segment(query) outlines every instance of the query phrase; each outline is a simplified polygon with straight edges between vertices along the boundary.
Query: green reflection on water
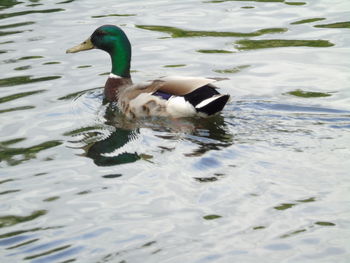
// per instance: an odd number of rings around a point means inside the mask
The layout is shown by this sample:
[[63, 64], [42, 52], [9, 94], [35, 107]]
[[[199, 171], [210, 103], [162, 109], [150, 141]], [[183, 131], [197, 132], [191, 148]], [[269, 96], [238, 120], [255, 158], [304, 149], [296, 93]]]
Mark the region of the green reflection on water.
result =
[[3, 195], [11, 193], [17, 192], [21, 191], [19, 189], [15, 189], [13, 190], [9, 190], [2, 192], [0, 192], [0, 195]]
[[[100, 73], [99, 76], [105, 76], [110, 74], [110, 72], [103, 72], [105, 73]], [[131, 70], [130, 72], [132, 72]]]
[[102, 176], [103, 178], [112, 179], [117, 178], [122, 176], [122, 174], [110, 174]]
[[26, 65], [28, 66], [23, 66], [14, 68], [14, 70], [20, 71], [21, 70], [26, 70], [32, 68], [30, 65]]
[[37, 10], [33, 10], [25, 11], [10, 13], [6, 13], [0, 14], [0, 19], [10, 18], [10, 17], [26, 15], [30, 14], [39, 13], [51, 13], [56, 12], [65, 11], [65, 9], [58, 8], [56, 9]]
[[[8, 146], [19, 142], [25, 140], [25, 138], [18, 138], [12, 140], [0, 142], [0, 162], [5, 161], [8, 165], [12, 166], [17, 165], [21, 163], [30, 159], [36, 158], [36, 154], [41, 151], [54, 147], [58, 146], [62, 144], [62, 142], [55, 140], [49, 141], [29, 147], [25, 148], [16, 148], [10, 147]], [[22, 156], [21, 160], [20, 156]]]
[[19, 61], [26, 60], [36, 59], [45, 58], [42, 56], [23, 56], [25, 57], [21, 57], [17, 59], [12, 59], [4, 60], [5, 63], [15, 63]]
[[35, 3], [26, 5], [28, 7], [34, 7], [39, 6], [44, 4], [39, 3], [33, 4]]
[[125, 17], [132, 16], [136, 16], [136, 14], [110, 14], [106, 15], [103, 15], [91, 16], [91, 18], [96, 18], [111, 17], [115, 16], [118, 17]]
[[331, 222], [321, 221], [317, 221], [311, 225], [305, 228], [304, 228], [289, 232], [280, 236], [280, 238], [287, 238], [292, 237], [298, 234], [303, 233], [309, 230], [315, 226], [313, 225], [324, 226], [333, 226], [337, 225]]
[[34, 59], [45, 58], [42, 56], [25, 56], [18, 59], [19, 60], [25, 60]]
[[2, 36], [13, 35], [11, 34], [16, 34], [24, 32], [25, 31], [0, 31], [0, 37]]
[[288, 94], [299, 97], [307, 98], [324, 97], [328, 97], [332, 95], [328, 93], [315, 92], [307, 91], [303, 91], [298, 89], [298, 90], [287, 92], [287, 94]]
[[81, 69], [82, 68], [88, 68], [93, 66], [91, 65], [80, 65], [82, 66], [78, 66], [76, 67]]
[[211, 49], [207, 50], [209, 49], [200, 49], [195, 51], [198, 51], [196, 52], [203, 53], [234, 53], [236, 52], [225, 50]]
[[0, 235], [0, 239], [8, 238], [14, 236], [20, 235], [24, 233], [38, 231], [43, 229], [41, 228], [36, 228], [32, 229], [26, 230], [21, 230], [7, 233], [3, 234]]
[[303, 2], [284, 2], [285, 4], [290, 5], [304, 5], [307, 3]]
[[318, 21], [325, 20], [325, 18], [311, 18], [309, 19], [305, 19], [296, 21], [291, 23], [293, 25], [297, 24], [301, 24], [310, 23]]
[[77, 0], [67, 0], [65, 1], [59, 2], [56, 4], [61, 4], [70, 3], [75, 1]]
[[15, 5], [22, 3], [23, 2], [21, 2], [14, 0], [1, 0], [0, 3], [0, 10], [12, 7]]
[[157, 241], [151, 241], [149, 242], [148, 242], [144, 244], [141, 246], [142, 248], [147, 247], [149, 247], [157, 243]]
[[274, 207], [274, 209], [279, 210], [285, 210], [291, 208], [297, 204], [294, 203], [284, 203], [280, 205]]
[[27, 22], [17, 23], [5, 25], [1, 25], [0, 28], [0, 29], [4, 29], [9, 28], [18, 27], [28, 25], [34, 24], [36, 22], [30, 21]]
[[25, 140], [25, 138], [15, 138], [17, 139], [13, 139], [6, 141], [0, 142], [2, 145], [9, 145], [17, 143]]
[[210, 214], [212, 215], [207, 215], [202, 217], [206, 220], [212, 220], [217, 219], [222, 217], [222, 216], [214, 214]]
[[14, 43], [14, 41], [7, 41], [3, 42], [0, 42], [0, 44], [7, 44]]
[[27, 216], [21, 216], [9, 215], [0, 217], [0, 228], [12, 226], [16, 224], [33, 220], [37, 218], [46, 214], [47, 212], [47, 210], [38, 210], [33, 212], [31, 212], [33, 213]]
[[313, 27], [322, 28], [350, 28], [350, 21], [345, 21], [347, 22], [340, 22], [328, 24], [316, 25]]
[[14, 181], [14, 179], [8, 179], [0, 181], [0, 184], [4, 184], [5, 183]]
[[286, 238], [297, 235], [298, 234], [308, 231], [305, 229], [299, 229], [301, 230], [296, 230], [290, 233], [285, 234], [280, 236], [280, 238]]
[[264, 229], [267, 227], [265, 226], [257, 226], [252, 228], [254, 229], [252, 230], [259, 230]]
[[83, 195], [88, 194], [92, 192], [91, 190], [86, 190], [84, 191], [78, 192], [77, 195]]
[[0, 114], [3, 113], [11, 112], [13, 111], [26, 110], [35, 108], [35, 106], [21, 106], [19, 107], [10, 108], [6, 109], [0, 110]]
[[[62, 228], [60, 227], [50, 227], [46, 228], [36, 228], [24, 230], [20, 230], [7, 233], [3, 234], [0, 235], [0, 239], [3, 239], [11, 237], [20, 235], [26, 233], [30, 232], [34, 232], [44, 230], [55, 229]], [[41, 211], [40, 209], [39, 211]]]
[[59, 64], [62, 62], [53, 61], [51, 62], [46, 62], [42, 64], [44, 65], [48, 65]]
[[190, 30], [186, 30], [175, 27], [164, 26], [148, 25], [136, 25], [137, 28], [154, 31], [162, 32], [170, 34], [172, 38], [189, 37], [251, 37], [265, 35], [263, 34], [282, 33], [289, 30], [286, 28], [269, 28], [263, 29], [248, 33], [234, 32], [228, 32], [208, 31]]
[[250, 65], [242, 65], [228, 69], [218, 70], [213, 70], [214, 72], [219, 73], [226, 74], [230, 74], [237, 73], [246, 68], [250, 67]]
[[13, 249], [27, 245], [35, 242], [39, 240], [38, 238], [30, 240], [29, 240], [22, 243], [20, 243], [10, 247], [5, 248], [7, 249]]
[[216, 177], [194, 177], [195, 180], [201, 183], [214, 182], [218, 180], [218, 178]]
[[60, 198], [59, 196], [52, 196], [54, 197], [50, 197], [43, 200], [45, 202], [51, 202], [56, 200]]
[[184, 67], [187, 65], [185, 64], [176, 64], [172, 65], [164, 65], [163, 67], [167, 68], [180, 67]]
[[70, 245], [67, 245], [53, 249], [50, 250], [39, 254], [37, 254], [30, 256], [25, 257], [24, 260], [28, 260], [44, 256], [54, 253], [58, 251], [60, 251], [68, 248], [72, 246]]
[[316, 225], [325, 226], [334, 226], [337, 225], [331, 222], [321, 221], [315, 222]]
[[334, 46], [334, 44], [326, 40], [293, 40], [279, 39], [259, 40], [255, 40], [243, 39], [245, 40], [241, 40], [234, 42], [239, 45], [238, 46], [237, 48], [241, 50], [256, 49], [270, 48], [285, 47], [298, 47], [302, 46], [311, 47], [329, 47]]
[[284, 203], [280, 205], [274, 207], [274, 209], [279, 210], [285, 210], [293, 207], [298, 204], [303, 203], [315, 202], [316, 200], [316, 198], [315, 197], [312, 197], [308, 198], [294, 201], [297, 203]]
[[61, 78], [61, 76], [50, 76], [38, 78], [31, 78], [33, 77], [29, 75], [25, 75], [25, 76], [12, 77], [8, 78], [0, 79], [0, 87], [14, 86], [19, 85], [33, 83], [37, 82], [53, 80], [56, 79]]
[[0, 104], [6, 102], [18, 99], [24, 97], [36, 94], [41, 93], [47, 90], [36, 90], [38, 91], [34, 91], [18, 93], [11, 95], [3, 97], [0, 97]]
[[310, 197], [310, 198], [299, 200], [296, 201], [302, 203], [315, 202], [316, 200], [316, 198], [314, 197]]

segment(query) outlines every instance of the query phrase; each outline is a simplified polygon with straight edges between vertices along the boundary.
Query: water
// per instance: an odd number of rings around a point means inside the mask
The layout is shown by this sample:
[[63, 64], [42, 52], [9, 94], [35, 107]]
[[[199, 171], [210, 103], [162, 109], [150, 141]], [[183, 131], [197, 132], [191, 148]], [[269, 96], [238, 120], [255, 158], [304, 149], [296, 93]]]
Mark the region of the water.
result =
[[[349, 2], [339, 0], [297, 1], [170, 1], [166, 0], [142, 1], [78, 1], [2, 0], [0, 14], [0, 65], [1, 69], [0, 94], [0, 262], [258, 262], [346, 262], [350, 261], [349, 160], [350, 96], [349, 59]], [[135, 82], [171, 75], [229, 77], [218, 84], [222, 92], [231, 94], [233, 99], [220, 115], [209, 119], [166, 120], [162, 119], [144, 120], [132, 123], [116, 112], [114, 106], [103, 104], [102, 89], [110, 67], [108, 56], [97, 50], [71, 55], [64, 54], [66, 49], [86, 39], [101, 24], [113, 24], [121, 26], [129, 36], [133, 47], [132, 73]]]

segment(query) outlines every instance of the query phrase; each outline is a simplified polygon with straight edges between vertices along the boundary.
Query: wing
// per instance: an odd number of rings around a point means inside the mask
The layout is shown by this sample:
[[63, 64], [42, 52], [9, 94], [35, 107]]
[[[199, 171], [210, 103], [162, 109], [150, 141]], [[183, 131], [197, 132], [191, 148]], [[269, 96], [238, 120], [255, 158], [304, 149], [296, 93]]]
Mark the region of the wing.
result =
[[135, 98], [141, 94], [144, 93], [151, 93], [155, 92], [161, 88], [163, 84], [163, 81], [157, 80], [154, 81], [149, 83], [134, 85], [133, 85], [129, 87], [124, 90], [120, 91], [120, 92], [119, 96], [128, 100], [129, 101]]
[[[172, 77], [167, 77], [161, 78], [155, 81], [159, 83], [158, 88], [158, 90], [167, 93], [175, 95], [185, 95], [193, 91], [198, 88], [212, 83], [218, 81], [215, 79], [211, 78], [189, 77], [179, 77], [176, 76]], [[213, 86], [211, 86], [215, 88], [217, 87]]]

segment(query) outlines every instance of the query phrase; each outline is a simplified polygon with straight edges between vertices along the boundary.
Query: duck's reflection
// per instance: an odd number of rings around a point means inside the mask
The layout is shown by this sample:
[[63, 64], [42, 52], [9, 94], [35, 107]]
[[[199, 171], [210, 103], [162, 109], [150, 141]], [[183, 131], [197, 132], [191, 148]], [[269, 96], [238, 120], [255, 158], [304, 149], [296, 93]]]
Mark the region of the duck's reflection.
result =
[[65, 135], [73, 136], [74, 139], [69, 142], [75, 145], [71, 148], [81, 148], [86, 153], [82, 155], [92, 159], [97, 166], [110, 166], [131, 163], [141, 159], [141, 155], [136, 152], [128, 152], [122, 148], [129, 142], [136, 139], [139, 133], [139, 128], [132, 123], [128, 123], [126, 119], [118, 112], [113, 104], [107, 106], [104, 115], [104, 123], [101, 123], [94, 126], [83, 127], [66, 133]]
[[106, 139], [94, 143], [86, 150], [86, 156], [94, 160], [94, 163], [99, 166], [109, 166], [122, 164], [135, 162], [141, 158], [137, 153], [122, 152], [115, 155], [111, 154], [122, 147], [135, 137], [138, 132], [137, 130], [132, 130], [117, 128], [117, 130], [109, 135]]
[[[107, 106], [104, 116], [104, 121], [103, 125], [87, 127], [82, 128], [66, 133], [78, 139], [71, 142], [81, 144], [78, 148], [81, 148], [85, 151], [84, 155], [92, 159], [97, 166], [111, 166], [135, 162], [150, 155], [139, 152], [142, 146], [138, 147], [127, 147], [127, 145], [138, 138], [140, 133], [140, 128], [152, 129], [156, 133], [154, 136], [167, 140], [178, 140], [179, 134], [182, 140], [186, 140], [198, 146], [192, 152], [184, 154], [187, 156], [199, 156], [211, 150], [217, 150], [232, 145], [233, 137], [226, 126], [224, 119], [220, 114], [206, 119], [170, 119], [158, 118], [134, 121], [128, 120], [116, 110], [112, 104]], [[105, 127], [113, 127], [113, 131]], [[157, 145], [158, 148], [163, 148], [161, 147]]]

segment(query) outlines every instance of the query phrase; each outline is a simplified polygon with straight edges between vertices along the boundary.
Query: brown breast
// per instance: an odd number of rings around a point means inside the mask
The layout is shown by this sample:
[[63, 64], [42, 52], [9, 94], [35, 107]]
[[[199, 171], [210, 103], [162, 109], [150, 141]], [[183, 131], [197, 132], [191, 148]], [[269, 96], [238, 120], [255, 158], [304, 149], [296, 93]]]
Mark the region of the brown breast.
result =
[[117, 78], [109, 77], [106, 82], [105, 84], [104, 91], [105, 98], [109, 101], [116, 101], [118, 97], [118, 90], [122, 87], [128, 85], [132, 85], [132, 82], [130, 78]]

